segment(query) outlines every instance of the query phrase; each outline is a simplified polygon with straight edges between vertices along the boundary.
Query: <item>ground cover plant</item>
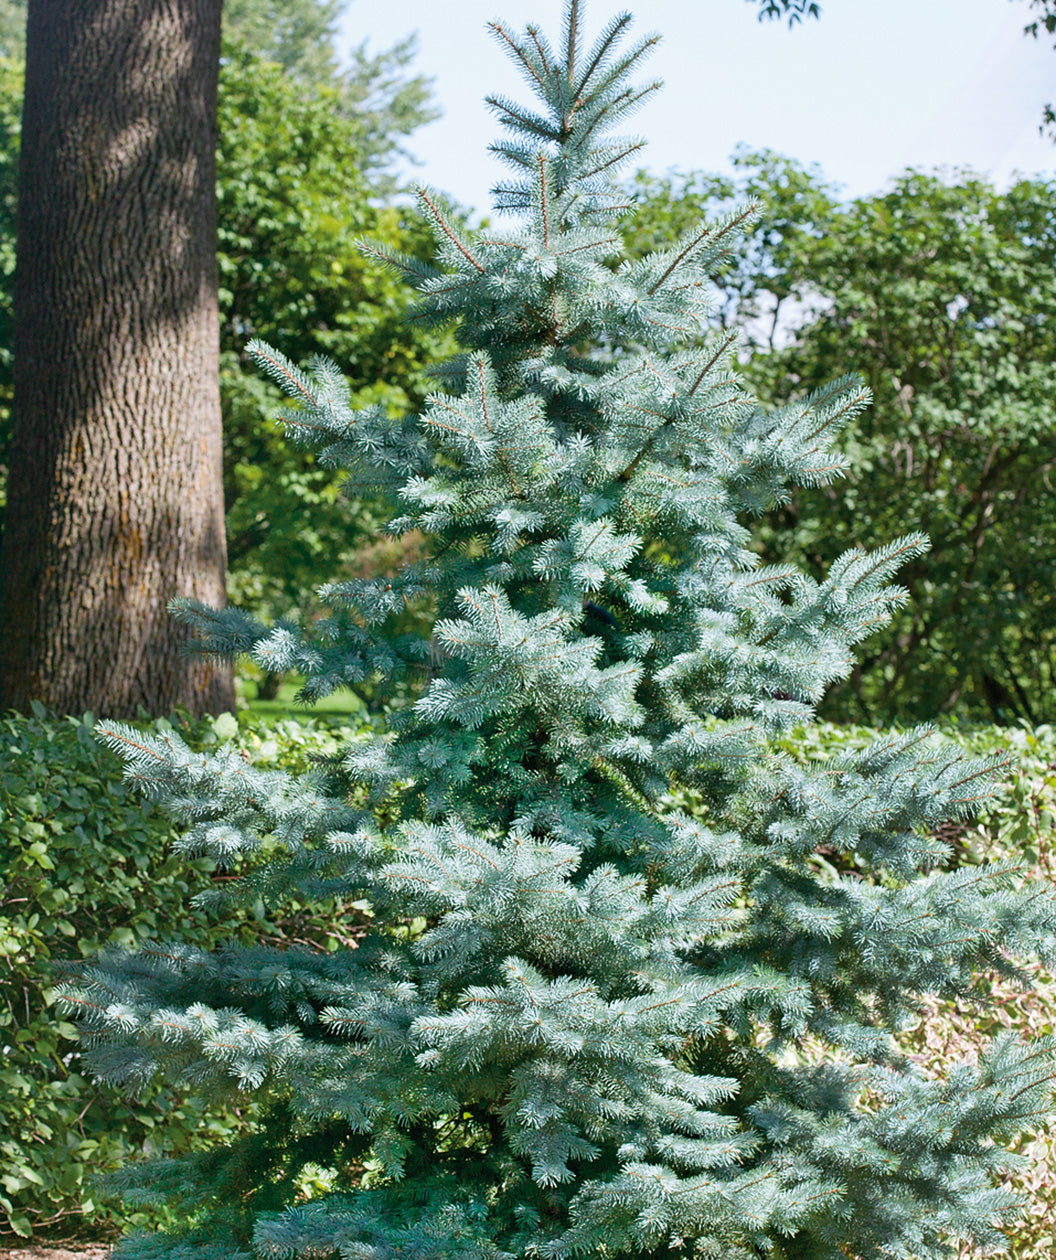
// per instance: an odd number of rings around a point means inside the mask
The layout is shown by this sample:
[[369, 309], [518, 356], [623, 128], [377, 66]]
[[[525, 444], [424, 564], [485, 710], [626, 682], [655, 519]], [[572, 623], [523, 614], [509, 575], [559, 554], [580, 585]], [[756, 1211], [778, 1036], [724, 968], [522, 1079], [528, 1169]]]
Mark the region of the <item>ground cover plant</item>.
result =
[[[926, 544], [913, 534], [872, 553], [850, 549], [818, 580], [789, 565], [759, 566], [746, 524], [800, 483], [822, 484], [843, 470], [831, 439], [869, 400], [859, 380], [846, 377], [774, 412], [759, 407], [737, 382], [731, 337], [709, 334], [708, 277], [752, 208], [688, 231], [674, 248], [611, 268], [619, 244], [610, 172], [639, 147], [610, 133], [650, 93], [629, 80], [652, 41], [624, 47], [625, 14], [588, 45], [572, 0], [557, 52], [538, 30], [496, 26], [538, 102], [491, 101], [512, 136], [495, 147], [514, 170], [495, 198], [519, 223], [474, 235], [460, 230], [433, 193], [420, 197], [439, 244], [437, 268], [378, 249], [420, 289], [422, 319], [458, 323], [462, 349], [422, 413], [395, 420], [380, 406], [354, 412], [336, 366], [318, 359], [307, 374], [262, 344], [251, 352], [294, 399], [286, 427], [351, 472], [353, 493], [390, 493], [401, 505], [390, 531], [425, 538], [425, 557], [391, 579], [344, 580], [322, 590], [334, 615], [304, 630], [184, 603], [206, 651], [250, 655], [260, 669], [303, 673], [308, 698], [368, 680], [379, 691], [415, 680], [418, 699], [390, 716], [387, 732], [302, 775], [258, 769], [233, 752], [197, 753], [176, 736], [105, 723], [99, 733], [127, 760], [130, 779], [186, 826], [181, 849], [233, 867], [255, 857], [250, 879], [210, 892], [209, 901], [353, 898], [370, 907], [366, 932], [338, 951], [160, 943], [88, 963], [66, 993], [92, 1042], [99, 1077], [136, 1088], [168, 1076], [217, 1101], [250, 1097], [261, 1110], [260, 1129], [222, 1149], [126, 1170], [132, 1202], [167, 1201], [185, 1228], [125, 1242], [123, 1255], [420, 1257], [721, 1256], [788, 1260], [928, 1256], [1001, 1241], [995, 1228], [1012, 1197], [993, 1180], [1012, 1160], [1001, 1145], [1047, 1112], [1054, 1043], [999, 1035], [978, 1058], [931, 1077], [894, 1040], [931, 997], [968, 998], [980, 971], [1027, 982], [1016, 956], [1052, 958], [1056, 908], [1049, 888], [1022, 886], [1023, 867], [1006, 861], [948, 869], [953, 847], [938, 828], [986, 797], [999, 764], [966, 758], [922, 729], [882, 739], [818, 765], [781, 746], [853, 661], [851, 649], [903, 600], [890, 577]], [[419, 601], [432, 601], [438, 617], [430, 637], [400, 620]]]
[[[123, 782], [120, 761], [92, 737], [93, 719], [53, 718], [39, 708], [28, 716], [6, 715], [0, 725], [0, 1238], [107, 1233], [160, 1219], [129, 1211], [105, 1191], [99, 1177], [144, 1154], [169, 1154], [206, 1147], [245, 1131], [254, 1121], [253, 1105], [212, 1109], [178, 1082], [161, 1083], [137, 1099], [100, 1086], [82, 1066], [76, 1027], [56, 1015], [63, 961], [93, 956], [106, 946], [130, 946], [147, 939], [192, 939], [206, 946], [237, 938], [312, 939], [318, 949], [336, 948], [335, 924], [294, 902], [270, 910], [252, 904], [220, 921], [190, 904], [193, 894], [211, 885], [215, 865], [208, 857], [189, 862], [174, 848], [180, 836], [172, 821]], [[145, 729], [170, 730], [176, 722], [185, 740], [199, 750], [233, 745], [249, 764], [304, 772], [313, 756], [331, 755], [358, 732], [348, 719], [261, 718], [246, 713], [196, 721], [159, 719]]]

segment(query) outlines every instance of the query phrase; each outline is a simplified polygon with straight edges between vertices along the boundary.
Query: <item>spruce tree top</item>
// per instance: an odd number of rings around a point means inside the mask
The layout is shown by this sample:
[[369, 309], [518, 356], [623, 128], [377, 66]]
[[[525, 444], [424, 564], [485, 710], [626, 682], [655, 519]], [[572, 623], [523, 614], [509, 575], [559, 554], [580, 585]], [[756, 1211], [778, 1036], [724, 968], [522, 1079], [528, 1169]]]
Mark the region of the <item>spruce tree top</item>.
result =
[[[183, 604], [206, 649], [304, 673], [307, 697], [363, 682], [417, 689], [414, 704], [393, 713], [388, 732], [306, 778], [259, 771], [234, 754], [194, 755], [179, 742], [106, 722], [103, 737], [127, 759], [131, 778], [188, 824], [184, 849], [234, 867], [251, 858], [251, 894], [369, 900], [374, 928], [358, 948], [328, 955], [263, 947], [210, 954], [172, 944], [98, 960], [72, 986], [102, 1077], [136, 1085], [164, 1072], [220, 1097], [252, 1092], [270, 1117], [259, 1135], [223, 1152], [129, 1172], [127, 1186], [180, 1203], [189, 1232], [125, 1243], [126, 1255], [417, 1257], [713, 1256], [817, 1259], [944, 1256], [962, 1237], [986, 1243], [1009, 1199], [990, 1185], [1006, 1154], [991, 1139], [1012, 1133], [1046, 1108], [1052, 1047], [999, 1039], [985, 1062], [927, 1081], [891, 1038], [922, 993], [967, 994], [979, 969], [1019, 975], [1011, 952], [1052, 954], [1055, 914], [1049, 893], [1022, 887], [1007, 864], [953, 871], [933, 827], [985, 796], [994, 765], [968, 762], [920, 729], [822, 765], [802, 766], [774, 746], [852, 666], [851, 650], [904, 596], [888, 579], [926, 544], [918, 534], [841, 558], [821, 581], [787, 566], [762, 569], [750, 547], [749, 520], [799, 485], [823, 485], [842, 471], [831, 439], [869, 400], [856, 378], [767, 413], [739, 385], [732, 338], [709, 333], [709, 274], [753, 208], [687, 234], [673, 250], [622, 264], [613, 220], [629, 212], [610, 176], [640, 145], [611, 134], [653, 89], [629, 83], [652, 38], [624, 50], [625, 14], [586, 45], [578, 0], [569, 0], [559, 51], [533, 26], [521, 37], [493, 23], [537, 101], [489, 100], [510, 137], [493, 147], [514, 173], [495, 195], [515, 225], [471, 234], [432, 191], [420, 195], [437, 237], [436, 268], [384, 253], [420, 291], [420, 318], [457, 322], [464, 349], [421, 414], [392, 420], [380, 407], [352, 413], [338, 368], [319, 359], [305, 373], [262, 344], [250, 352], [295, 400], [284, 422], [328, 463], [350, 468], [351, 492], [384, 490], [399, 507], [390, 532], [424, 534], [426, 558], [392, 579], [340, 581], [320, 591], [334, 613], [306, 631]], [[395, 630], [408, 601], [436, 605], [431, 637]], [[308, 1162], [328, 1169], [330, 1191], [306, 1200], [296, 1178]]]

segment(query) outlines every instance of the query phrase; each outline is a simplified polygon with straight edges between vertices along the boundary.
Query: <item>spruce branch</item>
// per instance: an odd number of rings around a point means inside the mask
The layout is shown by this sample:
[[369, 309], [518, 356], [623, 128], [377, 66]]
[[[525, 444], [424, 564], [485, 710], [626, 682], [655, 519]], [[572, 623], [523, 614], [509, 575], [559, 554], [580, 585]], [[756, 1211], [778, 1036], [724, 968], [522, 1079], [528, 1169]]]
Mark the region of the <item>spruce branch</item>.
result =
[[579, 104], [583, 104], [583, 95], [594, 74], [602, 67], [608, 56], [624, 32], [632, 24], [633, 18], [630, 12], [623, 12], [610, 19], [588, 56], [590, 60], [582, 76], [574, 87], [573, 94]]
[[556, 80], [559, 73], [555, 57], [553, 51], [541, 33], [538, 27], [530, 23], [526, 28], [526, 32], [534, 45], [539, 59], [539, 63], [543, 67], [544, 73]]
[[716, 348], [704, 364], [689, 390], [689, 396], [694, 395], [707, 375], [719, 360], [731, 350], [740, 340], [740, 334], [737, 330], [723, 336]]
[[545, 86], [543, 77], [539, 74], [517, 42], [501, 22], [493, 22], [487, 23], [487, 28], [499, 42], [503, 43], [523, 68], [540, 87]]
[[286, 357], [263, 342], [254, 338], [246, 344], [245, 351], [268, 375], [294, 397], [303, 400], [313, 407], [318, 407], [320, 403], [312, 388], [307, 376], [292, 364]]
[[580, 0], [566, 0], [563, 25], [566, 33], [566, 73], [570, 82], [574, 82], [580, 18], [579, 7]]
[[[519, 130], [525, 130], [543, 139], [556, 142], [561, 139], [562, 132], [546, 119], [531, 113], [502, 97], [488, 96], [485, 101], [507, 126], [515, 126]], [[493, 152], [497, 146], [491, 146]]]
[[417, 286], [426, 281], [438, 278], [443, 273], [431, 265], [369, 238], [360, 238], [355, 243], [357, 248], [365, 255], [383, 263], [402, 273], [411, 283]]
[[602, 162], [584, 170], [580, 178], [584, 180], [592, 178], [622, 163], [633, 154], [645, 147], [645, 141], [637, 140], [629, 143], [624, 149], [620, 150]]
[[700, 252], [705, 244], [712, 245], [722, 240], [744, 223], [754, 219], [758, 210], [758, 203], [750, 202], [742, 210], [728, 217], [715, 228], [705, 224], [692, 236], [661, 275], [646, 292], [652, 297], [681, 264], [694, 254]]
[[[613, 120], [628, 112], [652, 93], [662, 86], [661, 81], [656, 80], [638, 90], [628, 90], [617, 97], [610, 99], [599, 109], [592, 111], [593, 115], [588, 123], [577, 131], [575, 138], [578, 147], [583, 150], [588, 142], [596, 131], [607, 129]], [[645, 142], [641, 142], [637, 147], [643, 147]]]
[[540, 205], [543, 229], [543, 244], [545, 248], [550, 249], [550, 243], [549, 202], [547, 184], [546, 155], [541, 152], [538, 156], [540, 196]]
[[480, 274], [484, 274], [486, 269], [470, 252], [451, 227], [425, 188], [418, 188], [418, 202], [427, 208], [430, 216], [440, 229], [443, 234]]

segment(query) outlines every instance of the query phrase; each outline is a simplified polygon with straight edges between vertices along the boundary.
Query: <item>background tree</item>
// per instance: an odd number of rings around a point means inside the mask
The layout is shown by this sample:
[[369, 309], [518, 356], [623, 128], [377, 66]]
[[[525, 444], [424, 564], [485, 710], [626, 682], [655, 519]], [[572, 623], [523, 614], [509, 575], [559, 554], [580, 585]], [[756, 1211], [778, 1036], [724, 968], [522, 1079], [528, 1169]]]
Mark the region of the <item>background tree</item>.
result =
[[974, 718], [1051, 720], [1055, 711], [1052, 559], [1056, 541], [1050, 484], [1056, 452], [1053, 361], [1056, 356], [1056, 185], [1026, 180], [1003, 194], [969, 173], [948, 181], [918, 173], [905, 174], [887, 193], [841, 205], [819, 174], [772, 154], [741, 153], [732, 180], [696, 174], [672, 180], [640, 175], [636, 188], [646, 244], [673, 241], [692, 213], [720, 210], [746, 194], [761, 201], [763, 222], [754, 246], [734, 254], [717, 280], [721, 319], [747, 339], [743, 374], [771, 402], [787, 402], [842, 371], [859, 370], [874, 391], [874, 407], [840, 442], [852, 474], [838, 490], [800, 490], [775, 514], [757, 544], [770, 559], [791, 549], [812, 572], [820, 572], [855, 538], [872, 545], [913, 519], [930, 535], [933, 549], [903, 572], [914, 598], [892, 625], [869, 642], [849, 682], [831, 692], [825, 708], [830, 715], [880, 721], [932, 718], [951, 712]]
[[348, 0], [224, 0], [223, 27], [225, 37], [257, 52], [264, 60], [275, 63], [285, 72], [313, 85], [332, 84], [339, 76], [339, 61], [335, 44], [339, 20], [348, 7]]
[[57, 710], [134, 714], [139, 706], [219, 711], [234, 703], [230, 668], [179, 654], [184, 635], [167, 614], [168, 600], [182, 593], [223, 601], [225, 568], [221, 461], [215, 237], [215, 116], [221, 0], [84, 4], [70, 0], [33, 0], [28, 13], [26, 83], [20, 166], [15, 306], [14, 403], [5, 525], [0, 551], [0, 604], [5, 626], [5, 651], [0, 660], [0, 710], [39, 700]]
[[0, 57], [17, 62], [24, 61], [25, 52], [26, 0], [0, 0]]
[[218, 163], [221, 336], [221, 394], [224, 414], [225, 488], [228, 504], [229, 588], [234, 601], [270, 616], [306, 609], [310, 591], [339, 572], [366, 571], [393, 558], [376, 537], [390, 508], [341, 495], [339, 472], [321, 465], [265, 417], [277, 411], [281, 394], [252, 368], [242, 349], [250, 337], [264, 337], [295, 347], [299, 358], [325, 352], [346, 362], [355, 397], [364, 403], [378, 402], [398, 412], [418, 404], [430, 387], [428, 364], [442, 357], [448, 339], [409, 319], [409, 294], [388, 269], [362, 253], [356, 240], [367, 235], [427, 262], [434, 246], [415, 210], [387, 204], [379, 194], [372, 144], [364, 152], [362, 128], [341, 108], [342, 90], [337, 84], [305, 85], [250, 50], [230, 47], [221, 74]]
[[[222, 19], [224, 36], [274, 62], [302, 82], [342, 88], [342, 106], [361, 128], [360, 144], [382, 166], [393, 148], [394, 137], [407, 135], [434, 115], [429, 79], [407, 74], [415, 53], [416, 41], [412, 35], [380, 53], [370, 54], [365, 43], [351, 49], [342, 62], [335, 45], [339, 22], [350, 0], [224, 0]], [[27, 0], [0, 0], [0, 56], [18, 63], [24, 62]]]
[[336, 42], [339, 20], [349, 7], [349, 0], [225, 0], [223, 33], [232, 44], [256, 53], [264, 61], [274, 63], [303, 85], [333, 90], [330, 106], [356, 127], [357, 169], [372, 172], [375, 188], [382, 179], [388, 192], [394, 188], [389, 169], [394, 154], [406, 156], [400, 140], [439, 114], [432, 102], [431, 80], [409, 73], [416, 51], [416, 37], [411, 34], [388, 49], [370, 53], [366, 40], [339, 57]]
[[826, 565], [854, 525], [865, 545], [911, 518], [931, 537], [932, 551], [904, 571], [913, 598], [888, 631], [868, 644], [848, 685], [833, 697], [834, 710], [876, 720], [931, 718], [954, 710], [1003, 723], [1056, 718], [1056, 523], [1052, 487], [1056, 450], [1056, 182], [1022, 181], [1003, 194], [967, 174], [952, 182], [910, 172], [888, 194], [858, 201], [830, 221], [813, 258], [813, 279], [827, 303], [790, 346], [758, 366], [769, 374], [768, 395], [789, 398], [855, 361], [874, 393], [875, 406], [845, 445], [857, 473], [846, 494], [801, 496], [778, 524], [795, 535], [810, 564]]
[[[1032, 20], [1025, 26], [1025, 33], [1035, 38], [1040, 38], [1043, 31], [1050, 36], [1056, 35], [1056, 0], [1028, 0], [1032, 11]], [[1051, 102], [1045, 106], [1044, 117], [1044, 125], [1049, 128], [1051, 136], [1056, 139], [1056, 112]]]

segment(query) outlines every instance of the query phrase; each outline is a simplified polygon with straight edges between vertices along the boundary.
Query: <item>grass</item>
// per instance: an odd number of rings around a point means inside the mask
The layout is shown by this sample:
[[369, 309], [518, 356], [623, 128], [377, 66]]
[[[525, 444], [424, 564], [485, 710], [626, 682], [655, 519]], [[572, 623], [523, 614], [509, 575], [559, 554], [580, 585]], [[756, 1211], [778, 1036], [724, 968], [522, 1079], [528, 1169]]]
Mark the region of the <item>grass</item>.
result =
[[242, 696], [251, 712], [271, 717], [291, 716], [306, 717], [322, 715], [357, 716], [363, 713], [365, 707], [361, 699], [349, 689], [343, 688], [311, 704], [298, 703], [296, 699], [304, 680], [296, 675], [290, 675], [283, 682], [276, 697], [269, 699], [260, 699], [257, 695], [257, 682], [251, 678], [243, 678], [239, 680]]

